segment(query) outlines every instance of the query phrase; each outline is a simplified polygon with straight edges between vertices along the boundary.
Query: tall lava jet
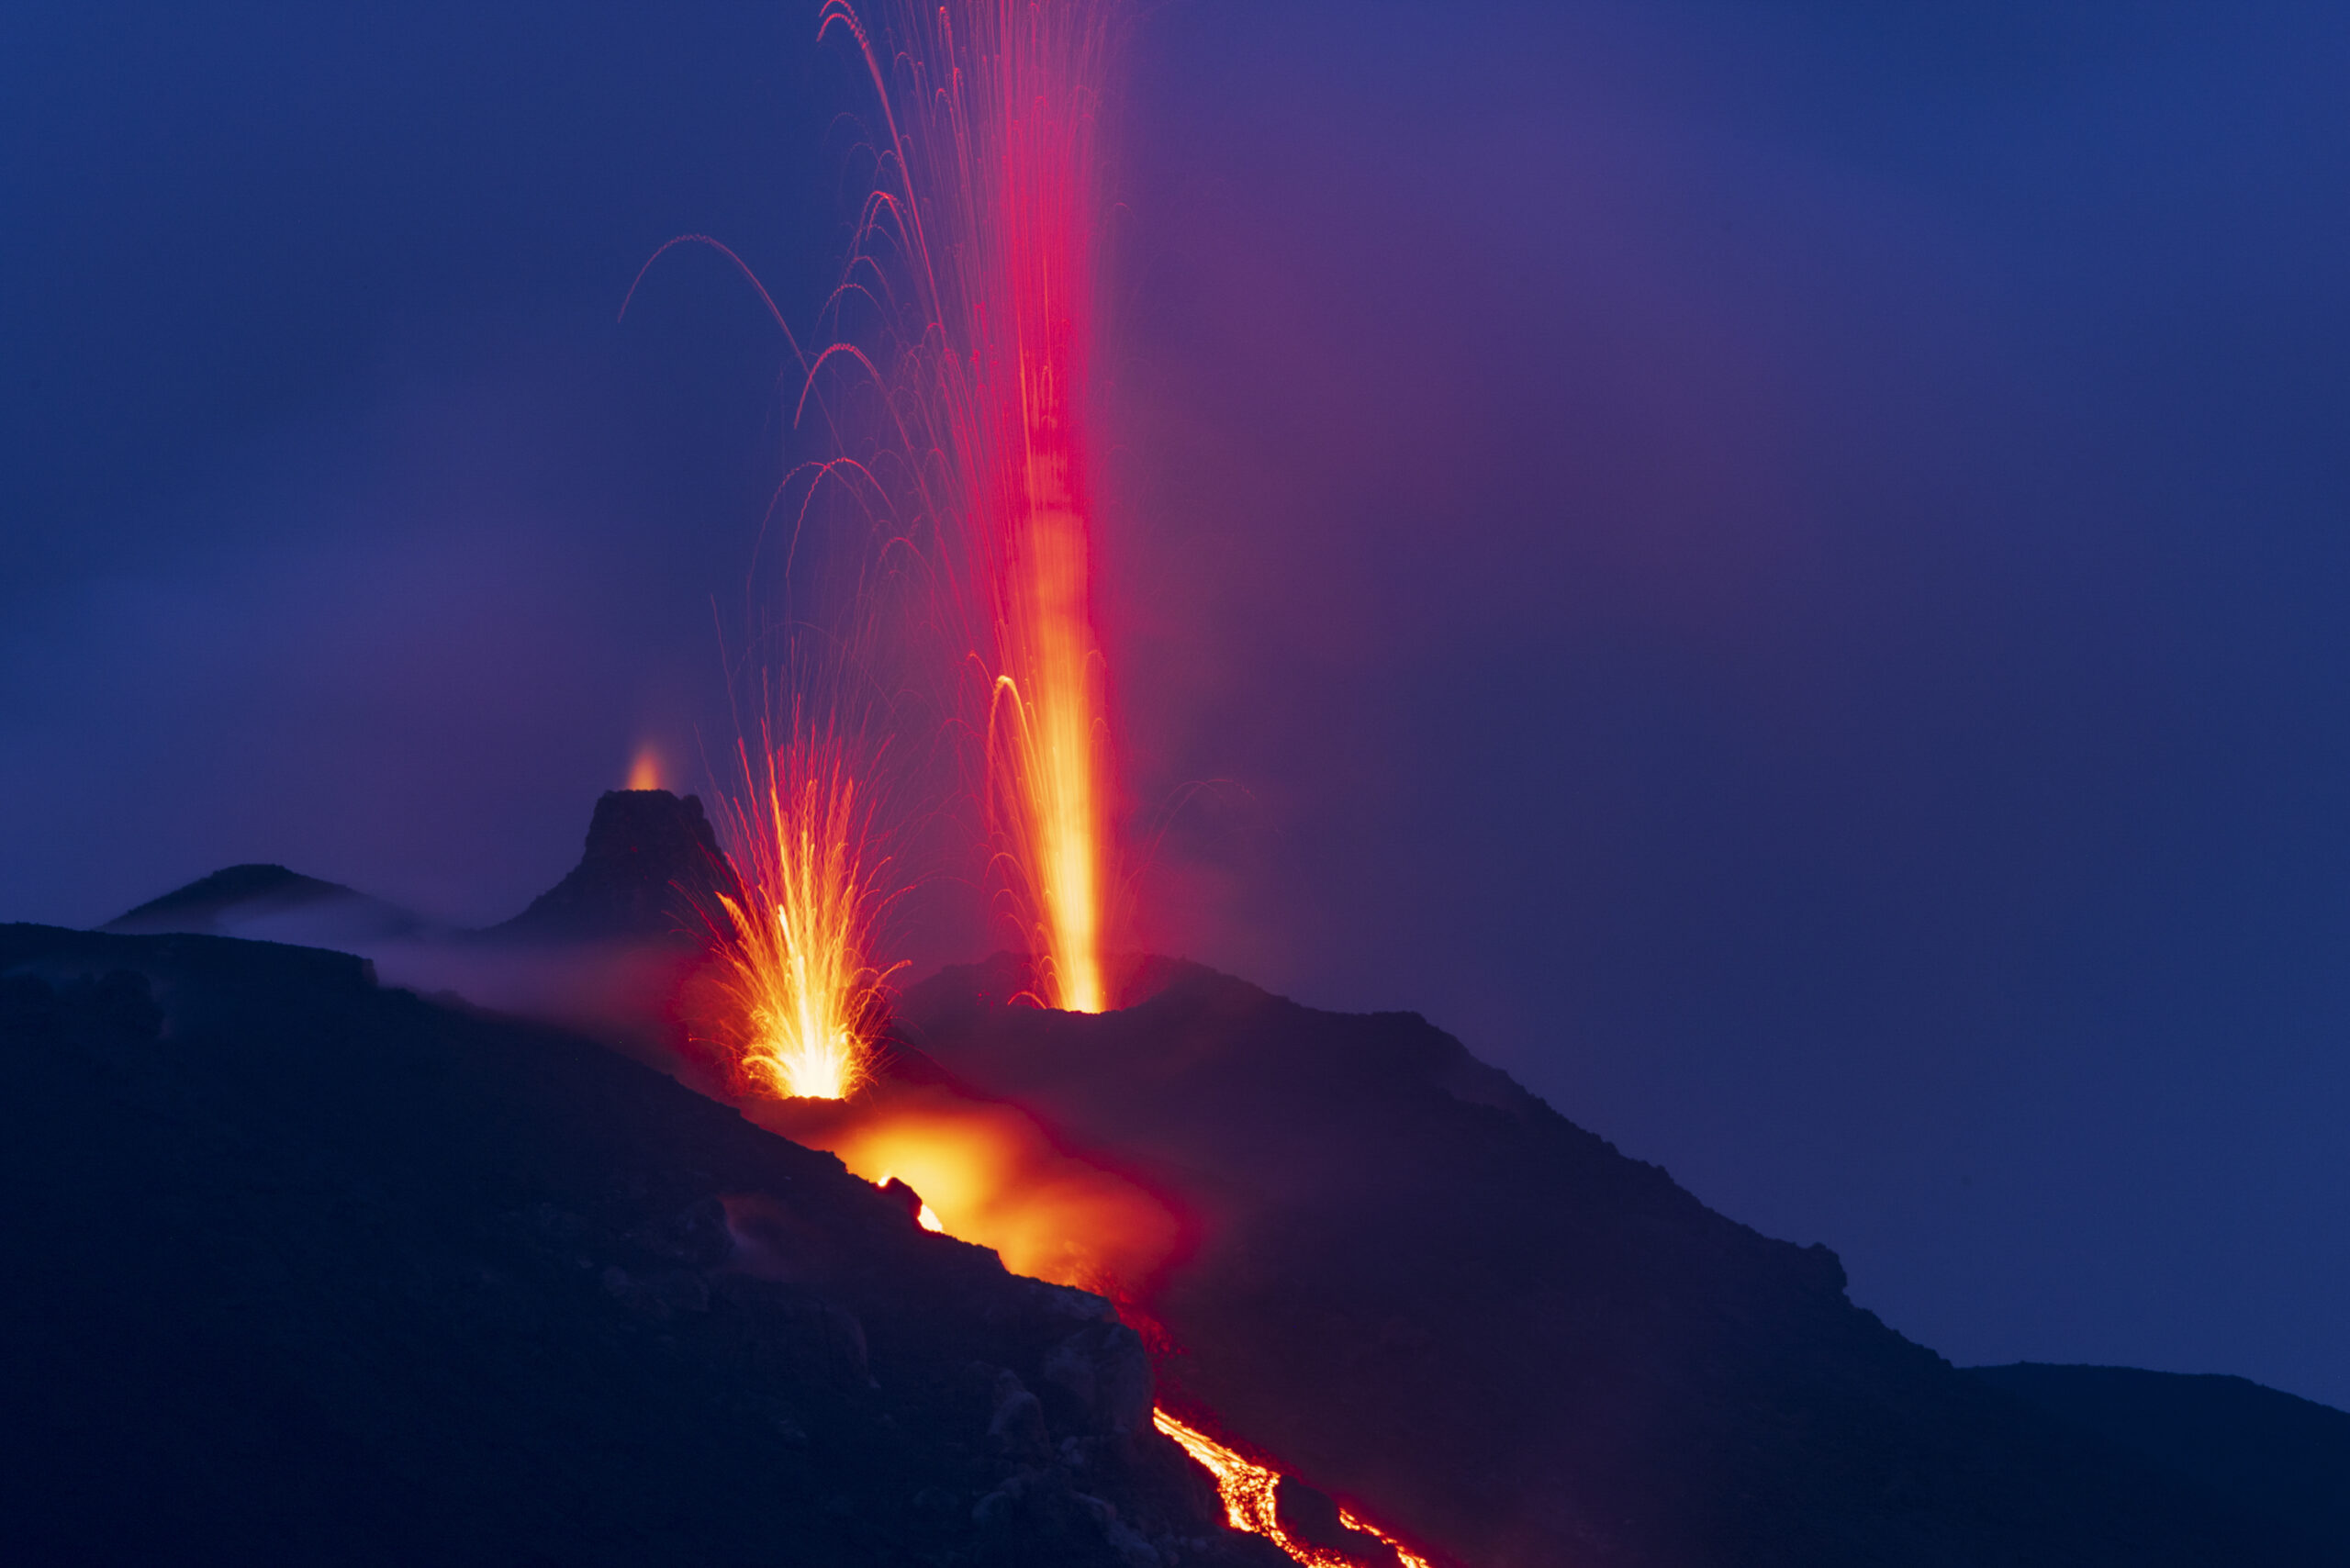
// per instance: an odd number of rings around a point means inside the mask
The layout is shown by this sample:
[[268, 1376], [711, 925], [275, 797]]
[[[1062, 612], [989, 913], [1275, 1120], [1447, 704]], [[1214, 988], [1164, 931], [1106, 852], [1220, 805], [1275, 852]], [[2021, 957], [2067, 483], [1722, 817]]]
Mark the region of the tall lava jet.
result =
[[986, 0], [897, 13], [898, 41], [885, 53], [847, 0], [826, 0], [818, 32], [852, 35], [880, 99], [886, 128], [882, 180], [867, 207], [865, 252], [883, 241], [901, 252], [922, 319], [910, 329], [899, 415], [927, 512], [954, 521], [974, 661], [984, 678], [988, 812], [994, 858], [1009, 871], [1046, 1000], [1064, 1010], [1094, 1013], [1108, 1004], [1102, 963], [1112, 839], [1105, 669], [1092, 606], [1091, 530], [1096, 512], [1089, 429], [1096, 252], [1102, 193], [1094, 134], [1108, 57], [1108, 9], [1097, 0]]

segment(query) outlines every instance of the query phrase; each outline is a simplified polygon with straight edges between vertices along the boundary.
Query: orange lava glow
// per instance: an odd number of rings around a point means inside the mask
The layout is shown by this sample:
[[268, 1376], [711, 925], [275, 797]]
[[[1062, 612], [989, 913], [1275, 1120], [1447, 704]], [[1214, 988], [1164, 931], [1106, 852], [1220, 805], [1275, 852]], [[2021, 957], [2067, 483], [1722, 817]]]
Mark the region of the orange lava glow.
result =
[[[922, 1228], [935, 1233], [945, 1233], [945, 1226], [928, 1202], [920, 1203], [916, 1218]], [[872, 1182], [875, 1186], [886, 1189], [893, 1178], [895, 1172], [886, 1171]]]
[[826, 0], [819, 34], [839, 26], [856, 39], [888, 117], [890, 162], [905, 188], [876, 193], [869, 220], [909, 256], [925, 314], [916, 367], [924, 445], [945, 459], [937, 506], [959, 515], [988, 689], [988, 796], [999, 861], [1012, 871], [1047, 1002], [1065, 1010], [1095, 1013], [1108, 1004], [1101, 963], [1111, 841], [1105, 672], [1092, 610], [1090, 400], [1095, 254], [1103, 199], [1094, 130], [1107, 67], [1107, 0], [972, 0], [902, 12], [910, 49], [885, 71], [848, 0]]
[[866, 1078], [870, 1049], [884, 1015], [883, 973], [868, 962], [867, 943], [877, 898], [867, 846], [867, 818], [837, 741], [795, 737], [788, 746], [765, 746], [763, 768], [742, 748], [745, 796], [721, 802], [720, 824], [737, 879], [737, 895], [718, 892], [721, 982], [728, 997], [733, 1065], [744, 1082], [759, 1092], [786, 1097], [840, 1100]]
[[634, 756], [624, 789], [632, 791], [662, 790], [664, 786], [659, 756], [649, 744], [640, 747]]
[[1102, 726], [1098, 659], [1082, 610], [1084, 543], [1081, 518], [1071, 510], [1039, 507], [1031, 512], [1029, 532], [1034, 557], [1021, 574], [1021, 593], [1000, 640], [1006, 652], [1006, 673], [999, 677], [990, 731], [1014, 857], [1030, 886], [1041, 972], [1053, 1004], [1067, 1011], [1099, 1014], [1108, 1004], [1102, 969], [1102, 879], [1105, 843], [1101, 817], [1103, 790], [1098, 749]]
[[[1232, 1529], [1266, 1537], [1304, 1568], [1360, 1568], [1360, 1559], [1299, 1540], [1288, 1532], [1278, 1517], [1277, 1495], [1281, 1476], [1276, 1471], [1246, 1459], [1160, 1408], [1153, 1408], [1153, 1422], [1158, 1430], [1177, 1442], [1214, 1477]], [[1338, 1518], [1347, 1529], [1383, 1541], [1406, 1568], [1431, 1568], [1427, 1560], [1409, 1551], [1392, 1538], [1341, 1507]]]
[[800, 1143], [835, 1154], [852, 1172], [880, 1186], [894, 1175], [921, 1195], [932, 1227], [995, 1250], [1013, 1271], [1124, 1299], [1150, 1276], [1178, 1247], [1182, 1227], [1168, 1206], [1130, 1181], [1060, 1150], [1028, 1114], [1008, 1105], [973, 1101], [942, 1086], [895, 1086], [841, 1106], [746, 1105], [746, 1114]]

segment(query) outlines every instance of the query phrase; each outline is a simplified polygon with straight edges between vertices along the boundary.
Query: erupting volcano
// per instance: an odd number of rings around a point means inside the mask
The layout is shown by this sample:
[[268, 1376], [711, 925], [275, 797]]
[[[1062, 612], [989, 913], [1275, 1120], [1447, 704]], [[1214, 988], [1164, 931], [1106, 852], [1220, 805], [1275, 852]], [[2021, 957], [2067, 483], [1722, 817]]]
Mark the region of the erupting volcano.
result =
[[[913, 485], [907, 510], [930, 520], [977, 688], [988, 848], [1030, 954], [1023, 991], [1066, 1014], [1098, 1014], [1110, 1003], [1103, 960], [1113, 789], [1104, 663], [1093, 610], [1094, 456], [1090, 444], [1095, 271], [1102, 199], [1096, 134], [1107, 62], [1109, 15], [1098, 0], [991, 0], [895, 13], [900, 36], [884, 50], [847, 0], [825, 0], [818, 31], [852, 37], [884, 117], [880, 169], [843, 293], [881, 297], [902, 275], [920, 319], [901, 324], [889, 423]], [[738, 890], [714, 898], [733, 1067], [749, 1114], [901, 1196], [923, 1226], [987, 1244], [1024, 1273], [1108, 1294], [1135, 1311], [1182, 1244], [1179, 1206], [1071, 1150], [1022, 1110], [971, 1095], [948, 1079], [901, 1077], [915, 1054], [901, 1039], [890, 1053], [901, 1071], [877, 1066], [874, 1047], [887, 1010], [867, 946], [879, 865], [864, 858], [872, 826], [836, 739], [805, 742], [795, 712], [793, 740], [744, 762], [745, 794], [721, 812]], [[1158, 1425], [1215, 1476], [1231, 1526], [1264, 1537], [1307, 1568], [1419, 1559], [1349, 1518], [1329, 1531], [1372, 1548], [1369, 1558], [1301, 1537], [1275, 1507], [1280, 1476], [1163, 1413]], [[834, 353], [869, 368], [876, 357], [841, 342], [809, 366], [807, 388]], [[882, 465], [843, 458], [812, 465], [871, 478]]]
[[[785, 1562], [885, 1568], [1830, 1568], [1999, 1562], [2020, 1568], [2322, 1568], [2350, 1550], [2350, 1432], [2203, 1388], [1956, 1367], [1853, 1302], [1834, 1252], [1760, 1234], [1567, 1117], [1419, 1014], [1326, 1013], [1189, 961], [1117, 947], [1182, 901], [1134, 913], [1123, 788], [1219, 687], [1138, 708], [1136, 750], [1122, 759], [1109, 648], [1203, 647], [1158, 635], [1191, 589], [1164, 591], [1145, 626], [1100, 612], [1104, 506], [1123, 474], [1102, 401], [1106, 113], [1123, 0], [820, 0], [813, 30], [864, 105], [815, 337], [793, 336], [787, 450], [757, 449], [764, 518], [742, 644], [723, 661], [735, 742], [698, 795], [679, 787], [684, 714], [666, 712], [630, 763], [615, 731], [578, 864], [509, 920], [461, 924], [274, 862], [274, 844], [89, 931], [0, 924], [0, 1164], [15, 1205], [1, 1474], [0, 1560], [321, 1562], [654, 1568]], [[1607, 1005], [1542, 996], [1580, 982], [1554, 947], [1506, 1009], [1595, 1058], [1640, 1036], [1587, 1035]], [[1332, 885], [1386, 872], [1397, 836], [1379, 827], [1341, 850]], [[1351, 770], [1292, 817], [1345, 834], [1360, 783]], [[1255, 420], [1221, 351], [1206, 364], [1232, 418]], [[1136, 656], [1126, 690], [1178, 689]], [[1326, 503], [1351, 527], [1351, 468]]]

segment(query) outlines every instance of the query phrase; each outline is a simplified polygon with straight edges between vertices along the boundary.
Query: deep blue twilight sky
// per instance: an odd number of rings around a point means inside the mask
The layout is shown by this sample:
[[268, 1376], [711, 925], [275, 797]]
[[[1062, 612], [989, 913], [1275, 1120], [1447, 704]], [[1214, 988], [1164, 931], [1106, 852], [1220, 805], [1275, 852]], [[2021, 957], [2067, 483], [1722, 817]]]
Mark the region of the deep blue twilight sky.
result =
[[[2350, 1406], [2350, 17], [2337, 4], [2069, 5], [2054, 0], [1346, 4], [1163, 0], [1126, 37], [1109, 371], [1117, 443], [1102, 543], [1135, 821], [1165, 835], [1140, 879], [1141, 935], [1322, 1006], [1420, 1009], [1571, 1114], [1762, 1231], [1838, 1249], [1860, 1303], [1960, 1362], [2030, 1358], [2234, 1372]], [[613, 315], [640, 262], [675, 233], [724, 237], [805, 324], [843, 253], [857, 94], [806, 2], [729, 6], [16, 6], [0, 27], [0, 917], [87, 924], [226, 862], [274, 859], [463, 920], [508, 914], [570, 864], [591, 801], [648, 737], [682, 760], [724, 731], [717, 624], [742, 613], [760, 510], [787, 455], [785, 353], [752, 296], [706, 252], [665, 260], [624, 326]], [[908, 933], [923, 960], [978, 955], [990, 933]]]

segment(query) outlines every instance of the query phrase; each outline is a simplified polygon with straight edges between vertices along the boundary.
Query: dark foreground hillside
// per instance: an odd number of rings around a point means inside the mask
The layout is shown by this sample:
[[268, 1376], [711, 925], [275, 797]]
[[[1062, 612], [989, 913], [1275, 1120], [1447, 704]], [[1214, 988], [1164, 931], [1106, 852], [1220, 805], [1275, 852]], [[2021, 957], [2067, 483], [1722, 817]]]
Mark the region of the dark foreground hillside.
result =
[[1971, 1374], [2140, 1454], [2172, 1472], [2180, 1484], [2282, 1527], [2331, 1551], [2334, 1562], [2350, 1563], [2350, 1414], [2233, 1376], [2171, 1373], [2121, 1367], [2022, 1363], [1969, 1369]]
[[735, 1564], [1142, 1564], [1265, 1562], [1265, 1544], [1225, 1531], [1206, 1478], [1148, 1428], [1149, 1373], [1138, 1342], [1093, 1297], [1005, 1274], [990, 1254], [921, 1230], [893, 1199], [650, 1071], [561, 1034], [442, 1007], [378, 987], [355, 958], [205, 936], [120, 936], [0, 926], [0, 1159], [9, 1215], [0, 1357], [0, 1561], [29, 1563]]
[[1173, 1346], [1159, 1366], [1172, 1405], [1213, 1410], [1223, 1428], [1334, 1495], [1376, 1500], [1383, 1525], [1475, 1568], [2058, 1568], [2314, 1564], [2342, 1559], [2221, 1498], [2185, 1487], [2150, 1458], [1953, 1368], [1851, 1303], [1833, 1254], [1773, 1240], [1710, 1211], [1667, 1176], [1572, 1125], [1417, 1016], [1320, 1014], [1194, 966], [1159, 964], [1140, 1004], [1091, 1018], [1023, 1006], [1020, 966], [1003, 960], [941, 974], [905, 997], [904, 1036], [948, 1073], [1041, 1116], [1073, 1147], [1102, 1151], [1198, 1217], [1199, 1247], [1143, 1294]]

